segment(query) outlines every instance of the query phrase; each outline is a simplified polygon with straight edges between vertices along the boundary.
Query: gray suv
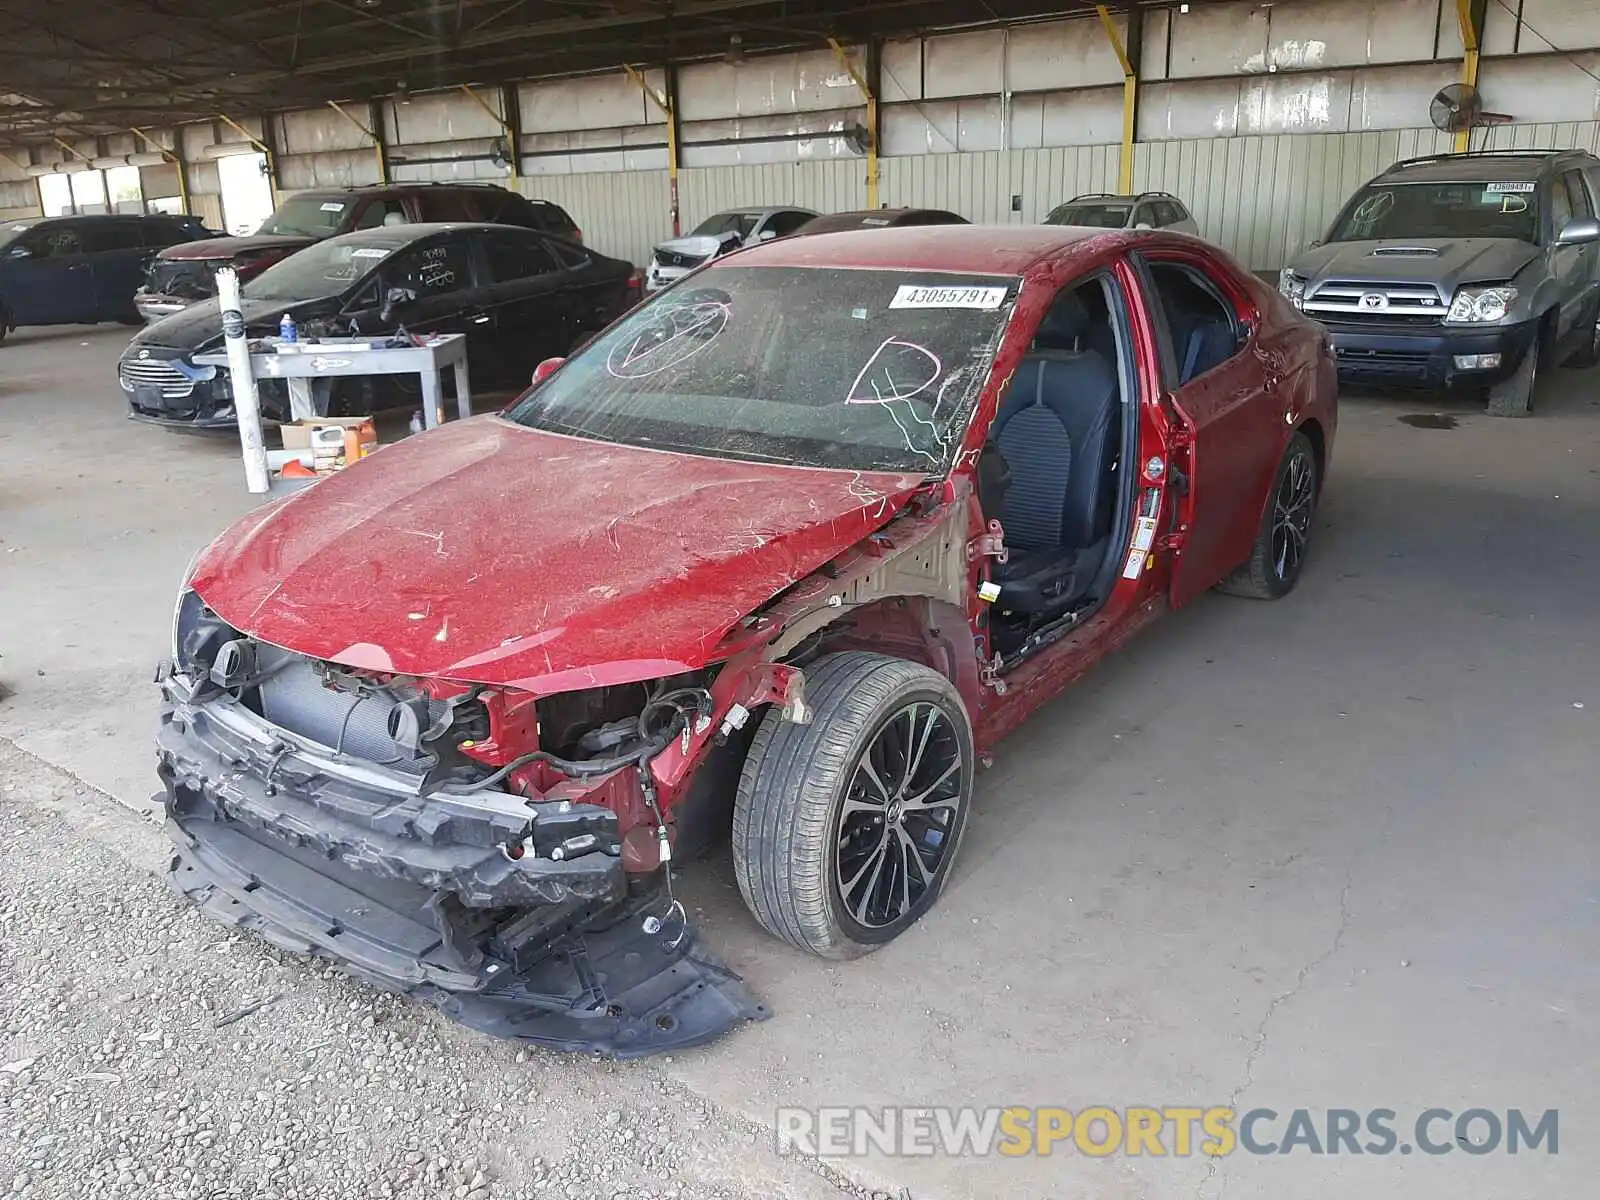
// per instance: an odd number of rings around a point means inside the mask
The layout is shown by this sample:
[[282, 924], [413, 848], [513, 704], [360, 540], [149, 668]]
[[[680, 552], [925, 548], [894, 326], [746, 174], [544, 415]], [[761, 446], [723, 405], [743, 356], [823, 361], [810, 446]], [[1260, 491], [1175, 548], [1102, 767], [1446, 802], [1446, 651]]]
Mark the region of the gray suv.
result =
[[1343, 208], [1326, 237], [1281, 270], [1279, 291], [1331, 332], [1341, 381], [1433, 388], [1488, 389], [1488, 412], [1502, 416], [1528, 415], [1540, 366], [1566, 362], [1590, 366], [1600, 359], [1600, 161], [1587, 152], [1536, 150], [1442, 155], [1399, 161], [1356, 193]]

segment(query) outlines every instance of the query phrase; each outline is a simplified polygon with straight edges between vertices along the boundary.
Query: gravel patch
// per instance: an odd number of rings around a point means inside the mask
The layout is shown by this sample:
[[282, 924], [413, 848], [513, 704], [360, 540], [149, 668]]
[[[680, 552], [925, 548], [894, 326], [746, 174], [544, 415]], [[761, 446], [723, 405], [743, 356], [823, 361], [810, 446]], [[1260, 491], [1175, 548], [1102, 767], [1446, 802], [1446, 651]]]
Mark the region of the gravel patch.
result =
[[771, 1131], [715, 1108], [663, 1072], [664, 1062], [615, 1064], [519, 1047], [458, 1028], [435, 1013], [213, 923], [172, 897], [156, 874], [165, 856], [163, 834], [83, 784], [0, 740], [0, 1107], [0, 1200], [223, 1200], [729, 1200], [868, 1196], [825, 1167], [775, 1155]]

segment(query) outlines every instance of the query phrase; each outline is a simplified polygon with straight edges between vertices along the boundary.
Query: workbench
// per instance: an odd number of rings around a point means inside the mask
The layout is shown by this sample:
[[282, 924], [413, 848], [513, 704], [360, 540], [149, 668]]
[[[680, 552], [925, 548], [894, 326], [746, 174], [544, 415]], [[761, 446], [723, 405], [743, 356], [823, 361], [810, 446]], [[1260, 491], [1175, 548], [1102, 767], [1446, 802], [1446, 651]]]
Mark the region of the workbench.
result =
[[[434, 428], [442, 419], [442, 372], [448, 368], [454, 373], [457, 413], [462, 419], [472, 414], [465, 334], [445, 334], [431, 338], [423, 345], [384, 346], [380, 339], [352, 338], [321, 339], [315, 342], [280, 343], [277, 339], [256, 339], [251, 342], [250, 365], [254, 380], [286, 380], [289, 389], [292, 421], [312, 420], [329, 414], [318, 411], [312, 381], [331, 378], [416, 374], [421, 380], [422, 408], [425, 427]], [[225, 350], [193, 356], [195, 364], [227, 369], [230, 363]]]

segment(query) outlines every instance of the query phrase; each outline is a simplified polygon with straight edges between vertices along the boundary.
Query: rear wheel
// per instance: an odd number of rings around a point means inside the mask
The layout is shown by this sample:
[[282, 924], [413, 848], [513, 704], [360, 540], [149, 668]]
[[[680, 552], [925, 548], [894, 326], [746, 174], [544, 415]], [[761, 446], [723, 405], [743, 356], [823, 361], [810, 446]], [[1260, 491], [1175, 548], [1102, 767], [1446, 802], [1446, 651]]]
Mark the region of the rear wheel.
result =
[[871, 653], [851, 652], [824, 656], [807, 670], [807, 700], [814, 712], [809, 725], [796, 725], [770, 709], [757, 731], [740, 779], [733, 820], [732, 845], [737, 881], [747, 905], [767, 931], [797, 947], [834, 960], [858, 957], [894, 939], [932, 907], [950, 875], [971, 800], [974, 755], [971, 729], [964, 706], [949, 680], [923, 665]]
[[1223, 593], [1266, 600], [1281, 598], [1295, 587], [1304, 565], [1319, 491], [1318, 470], [1314, 448], [1303, 432], [1293, 434], [1275, 475], [1272, 490], [1249, 560], [1218, 586]]
[[1540, 332], [1524, 354], [1522, 362], [1511, 376], [1489, 388], [1487, 403], [1487, 414], [1499, 417], [1525, 417], [1532, 413], [1541, 362], [1547, 350], [1546, 323], [1541, 324]]

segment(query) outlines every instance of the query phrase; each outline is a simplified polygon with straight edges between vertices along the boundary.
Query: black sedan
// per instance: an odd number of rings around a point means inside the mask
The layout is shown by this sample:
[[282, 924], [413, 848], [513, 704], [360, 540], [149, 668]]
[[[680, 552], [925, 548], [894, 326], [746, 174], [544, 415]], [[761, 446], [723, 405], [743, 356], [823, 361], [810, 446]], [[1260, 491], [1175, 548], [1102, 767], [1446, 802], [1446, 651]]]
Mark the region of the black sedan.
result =
[[[319, 336], [383, 336], [402, 326], [411, 333], [462, 333], [468, 336], [469, 365], [475, 388], [523, 387], [540, 360], [561, 355], [605, 326], [635, 299], [632, 266], [552, 235], [510, 226], [467, 224], [416, 224], [375, 228], [328, 239], [282, 260], [242, 287], [242, 307], [249, 337], [274, 335], [284, 314], [293, 316], [303, 341]], [[228, 373], [192, 363], [193, 355], [218, 350], [223, 342], [218, 302], [214, 298], [144, 327], [118, 362], [119, 379], [133, 418], [186, 428], [221, 428], [236, 422]], [[316, 383], [317, 409], [329, 415], [359, 415], [416, 403], [420, 392], [415, 378], [376, 376]], [[289, 419], [287, 384], [271, 380], [259, 383], [263, 418], [276, 421]]]

